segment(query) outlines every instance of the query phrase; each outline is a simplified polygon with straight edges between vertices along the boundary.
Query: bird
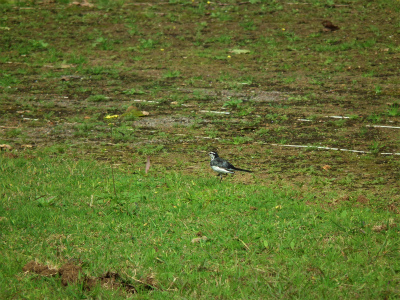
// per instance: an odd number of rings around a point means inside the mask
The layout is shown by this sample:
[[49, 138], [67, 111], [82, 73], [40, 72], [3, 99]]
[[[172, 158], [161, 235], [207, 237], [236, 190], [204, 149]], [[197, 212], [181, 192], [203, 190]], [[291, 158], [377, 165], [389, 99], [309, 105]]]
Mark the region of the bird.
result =
[[222, 174], [233, 174], [235, 170], [236, 171], [242, 171], [252, 173], [252, 171], [247, 170], [234, 167], [233, 165], [226, 160], [220, 157], [219, 156], [217, 152], [213, 151], [212, 151], [208, 153], [211, 159], [210, 164], [211, 168], [216, 172], [217, 172], [220, 177], [220, 183], [222, 180]]

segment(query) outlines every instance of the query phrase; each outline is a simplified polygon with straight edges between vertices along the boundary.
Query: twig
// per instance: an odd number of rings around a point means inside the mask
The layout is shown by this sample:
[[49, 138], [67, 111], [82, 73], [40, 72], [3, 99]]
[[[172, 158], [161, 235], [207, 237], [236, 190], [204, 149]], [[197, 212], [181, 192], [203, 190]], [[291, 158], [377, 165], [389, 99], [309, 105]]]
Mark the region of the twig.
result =
[[135, 278], [129, 275], [125, 272], [123, 272], [125, 275], [134, 281], [144, 285], [149, 288], [157, 290], [162, 290], [160, 289], [155, 286], [149, 284], [141, 280]]
[[250, 249], [244, 241], [237, 237], [235, 239], [239, 240], [245, 247], [249, 252], [250, 250]]
[[167, 289], [168, 290], [172, 289], [171, 288], [171, 287], [177, 279], [177, 277], [174, 277], [173, 281], [171, 282]]

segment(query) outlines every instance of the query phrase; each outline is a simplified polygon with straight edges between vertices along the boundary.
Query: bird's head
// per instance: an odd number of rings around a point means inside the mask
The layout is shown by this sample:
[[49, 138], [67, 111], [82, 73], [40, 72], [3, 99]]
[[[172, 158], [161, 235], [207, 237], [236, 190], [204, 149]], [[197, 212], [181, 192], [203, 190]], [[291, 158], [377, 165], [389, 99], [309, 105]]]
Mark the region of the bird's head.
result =
[[213, 151], [212, 151], [208, 153], [210, 154], [209, 155], [211, 159], [212, 160], [218, 157], [218, 156], [217, 152]]

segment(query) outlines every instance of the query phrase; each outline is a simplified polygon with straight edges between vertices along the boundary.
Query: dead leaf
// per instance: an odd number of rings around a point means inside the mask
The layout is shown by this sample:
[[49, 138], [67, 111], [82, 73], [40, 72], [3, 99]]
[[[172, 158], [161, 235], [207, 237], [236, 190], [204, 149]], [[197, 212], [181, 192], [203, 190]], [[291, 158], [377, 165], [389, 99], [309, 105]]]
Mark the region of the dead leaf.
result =
[[12, 147], [10, 145], [6, 144], [0, 144], [0, 149], [3, 150], [3, 149], [6, 150], [12, 150]]
[[143, 116], [148, 116], [150, 113], [146, 111], [142, 111]]
[[72, 2], [70, 5], [73, 5], [85, 7], [94, 7], [94, 4], [89, 3], [87, 0], [83, 0], [83, 2], [81, 3], [77, 1]]
[[322, 168], [327, 171], [331, 169], [331, 166], [328, 165], [324, 165]]
[[20, 146], [23, 148], [32, 148], [35, 146], [28, 144], [24, 144]]

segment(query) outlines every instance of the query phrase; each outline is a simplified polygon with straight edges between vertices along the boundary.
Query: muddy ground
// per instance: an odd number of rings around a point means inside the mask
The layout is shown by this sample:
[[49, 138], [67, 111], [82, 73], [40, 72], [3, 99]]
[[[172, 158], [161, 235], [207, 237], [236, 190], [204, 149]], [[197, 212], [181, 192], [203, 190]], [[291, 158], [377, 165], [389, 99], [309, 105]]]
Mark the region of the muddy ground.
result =
[[[1, 52], [0, 109], [1, 113], [0, 144], [9, 145], [12, 151], [3, 146], [3, 154], [10, 158], [21, 156], [33, 157], [39, 152], [51, 155], [72, 155], [78, 158], [93, 158], [127, 168], [144, 169], [147, 155], [151, 157], [152, 169], [177, 171], [197, 176], [214, 176], [208, 165], [208, 150], [215, 149], [236, 166], [254, 170], [255, 174], [237, 174], [228, 180], [242, 184], [262, 184], [277, 187], [290, 185], [298, 190], [300, 199], [309, 192], [315, 193], [317, 199], [335, 203], [341, 199], [356, 202], [360, 195], [368, 200], [367, 204], [386, 207], [396, 212], [399, 204], [400, 115], [399, 84], [400, 40], [399, 4], [386, 1], [353, 1], [292, 3], [277, 1], [228, 1], [224, 2], [182, 1], [161, 2], [157, 1], [98, 1], [87, 5], [65, 1], [25, 2], [1, 4]], [[340, 28], [322, 26], [324, 20], [328, 20]]]

